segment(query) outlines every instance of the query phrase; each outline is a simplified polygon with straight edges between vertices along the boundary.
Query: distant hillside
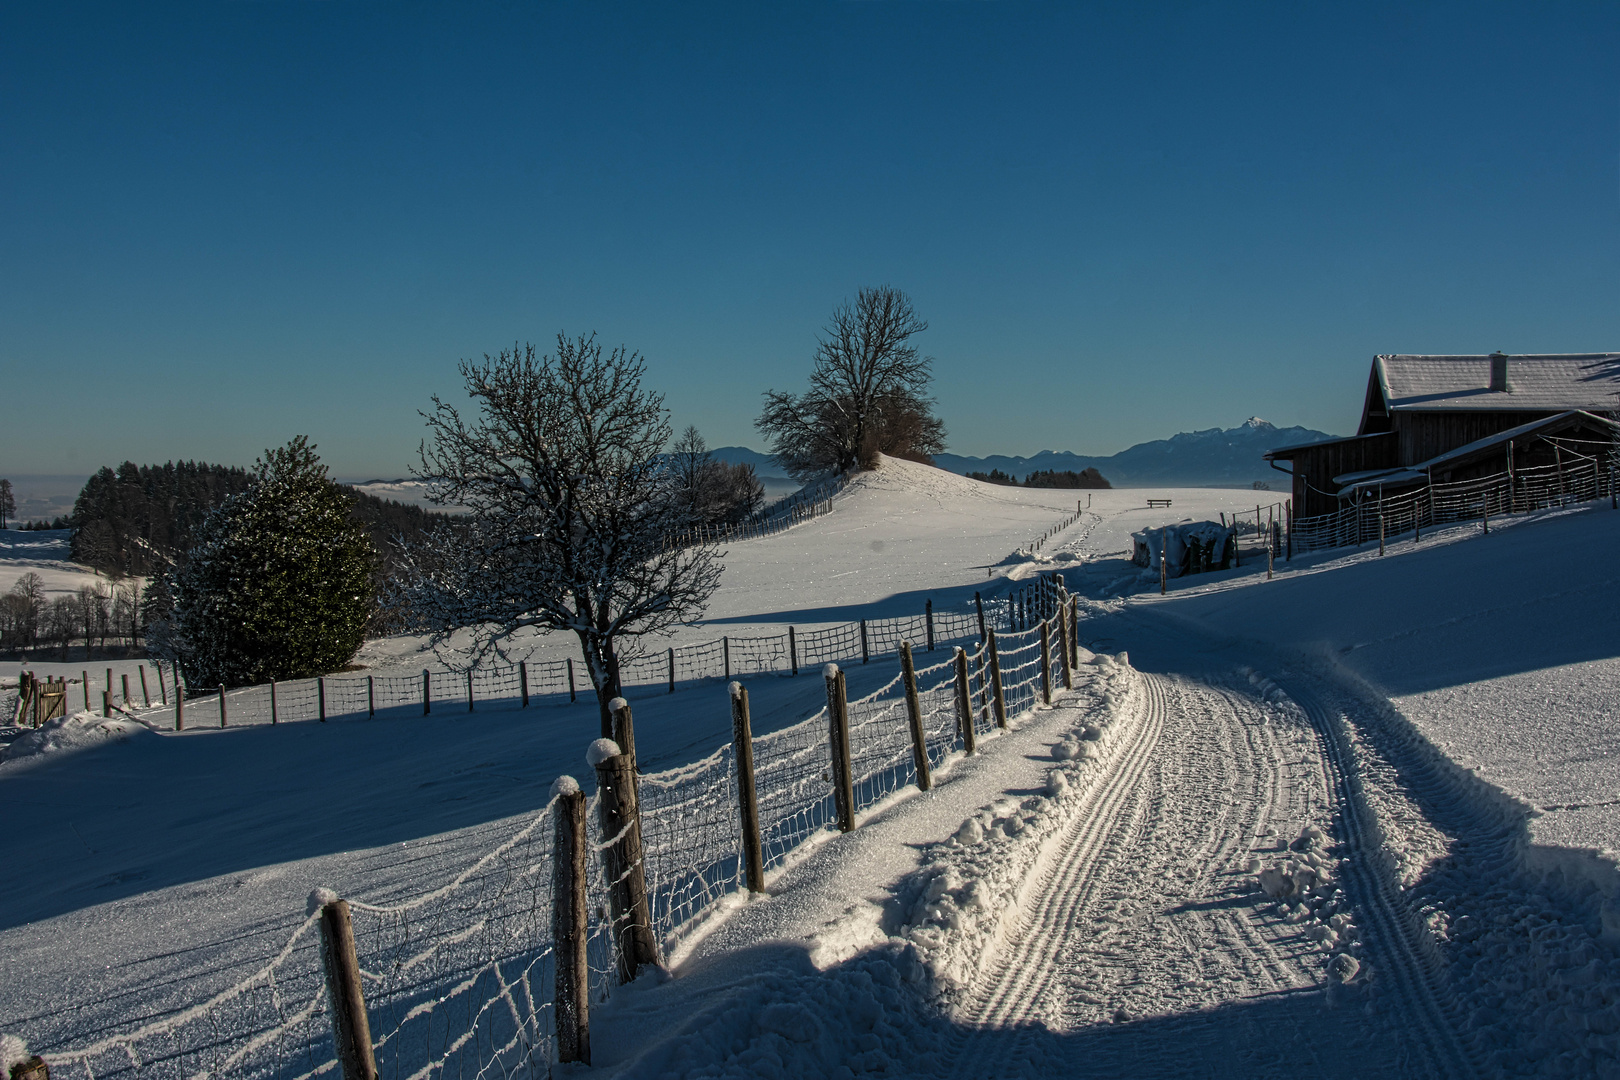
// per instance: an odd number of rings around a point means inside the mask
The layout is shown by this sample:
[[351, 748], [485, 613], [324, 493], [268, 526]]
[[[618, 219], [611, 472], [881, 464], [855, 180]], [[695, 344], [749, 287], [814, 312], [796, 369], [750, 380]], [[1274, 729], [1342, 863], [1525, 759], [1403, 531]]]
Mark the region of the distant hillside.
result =
[[1334, 437], [1326, 433], [1300, 427], [1281, 428], [1255, 417], [1238, 427], [1224, 430], [1217, 428], [1175, 435], [1170, 438], [1141, 443], [1111, 456], [1085, 456], [1066, 452], [1044, 451], [1029, 458], [998, 455], [981, 458], [945, 454], [935, 455], [936, 465], [960, 474], [998, 469], [1020, 479], [1037, 470], [1080, 470], [1094, 466], [1113, 486], [1247, 486], [1258, 479], [1279, 488], [1288, 480], [1263, 460], [1263, 454], [1271, 449]]

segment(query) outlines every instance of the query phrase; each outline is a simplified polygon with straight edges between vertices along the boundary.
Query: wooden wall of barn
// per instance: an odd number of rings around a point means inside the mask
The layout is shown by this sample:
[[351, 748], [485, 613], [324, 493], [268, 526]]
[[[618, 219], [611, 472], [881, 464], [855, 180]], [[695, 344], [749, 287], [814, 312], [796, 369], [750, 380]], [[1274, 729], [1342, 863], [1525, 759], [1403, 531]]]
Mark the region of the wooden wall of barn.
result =
[[1392, 433], [1343, 440], [1302, 448], [1292, 452], [1294, 513], [1298, 516], [1305, 517], [1334, 512], [1341, 507], [1335, 495], [1323, 493], [1337, 491], [1333, 477], [1353, 472], [1394, 467], [1401, 463], [1396, 459], [1397, 439]]
[[1393, 431], [1399, 441], [1398, 460], [1392, 464], [1413, 465], [1456, 449], [1474, 441], [1492, 436], [1508, 429], [1553, 415], [1554, 411], [1523, 412], [1519, 411], [1440, 412], [1396, 411], [1392, 416]]

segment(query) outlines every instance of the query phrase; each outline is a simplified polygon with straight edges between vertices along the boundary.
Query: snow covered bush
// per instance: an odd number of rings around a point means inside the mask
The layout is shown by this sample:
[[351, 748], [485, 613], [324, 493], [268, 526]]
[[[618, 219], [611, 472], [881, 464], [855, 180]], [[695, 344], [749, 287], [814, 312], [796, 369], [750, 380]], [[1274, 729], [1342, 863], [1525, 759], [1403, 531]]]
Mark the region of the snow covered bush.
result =
[[268, 451], [256, 465], [248, 488], [213, 510], [198, 528], [186, 565], [174, 575], [173, 636], [190, 685], [235, 686], [316, 675], [345, 666], [361, 644], [373, 603], [373, 550], [365, 528], [351, 519], [351, 499], [331, 481], [307, 439], [301, 435], [282, 448]]

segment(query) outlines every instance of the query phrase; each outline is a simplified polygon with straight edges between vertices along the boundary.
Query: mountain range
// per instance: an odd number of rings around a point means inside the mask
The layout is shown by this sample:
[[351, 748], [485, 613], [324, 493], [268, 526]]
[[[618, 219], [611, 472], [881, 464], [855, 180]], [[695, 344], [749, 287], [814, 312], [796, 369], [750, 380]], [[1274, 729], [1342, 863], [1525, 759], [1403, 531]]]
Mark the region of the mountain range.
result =
[[[1030, 457], [998, 455], [974, 457], [943, 453], [935, 456], [935, 464], [958, 474], [998, 469], [1022, 480], [1028, 473], [1039, 470], [1079, 470], [1095, 466], [1115, 487], [1166, 486], [1247, 486], [1259, 480], [1278, 488], [1288, 483], [1283, 474], [1270, 468], [1262, 455], [1275, 448], [1333, 438], [1326, 433], [1299, 426], [1280, 428], [1255, 416], [1236, 428], [1184, 432], [1164, 439], [1140, 443], [1110, 456], [1086, 456], [1063, 451], [1044, 450]], [[721, 447], [711, 452], [721, 461], [752, 464], [760, 477], [780, 476], [782, 472], [771, 456], [744, 447]]]

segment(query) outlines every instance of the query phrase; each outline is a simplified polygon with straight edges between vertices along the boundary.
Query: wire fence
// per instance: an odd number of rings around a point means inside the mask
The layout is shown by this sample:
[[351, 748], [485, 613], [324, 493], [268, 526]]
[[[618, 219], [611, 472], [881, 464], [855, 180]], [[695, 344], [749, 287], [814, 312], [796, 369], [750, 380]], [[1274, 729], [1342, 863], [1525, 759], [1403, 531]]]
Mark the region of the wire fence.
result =
[[[229, 689], [214, 688], [187, 686], [181, 672], [182, 706], [124, 704], [125, 710], [152, 720], [168, 713], [190, 726], [232, 726], [326, 720], [340, 717], [421, 715], [433, 712], [519, 707], [532, 698], [575, 698], [593, 689], [581, 660], [527, 660], [515, 665], [485, 665], [466, 670], [427, 667], [418, 673], [342, 674]], [[981, 617], [975, 612], [935, 612], [930, 601], [922, 615], [869, 619], [804, 631], [794, 627], [772, 635], [732, 636], [625, 657], [618, 662], [622, 687], [679, 686], [747, 676], [798, 674], [798, 669], [898, 655], [900, 641], [909, 640], [922, 650], [978, 639]], [[1035, 611], [1050, 611], [1055, 585], [1035, 583], [1016, 590], [1007, 599], [990, 602], [987, 627], [999, 629], [1028, 624]]]
[[1432, 482], [1388, 496], [1378, 487], [1361, 488], [1354, 502], [1337, 512], [1293, 520], [1291, 531], [1292, 550], [1301, 551], [1358, 545], [1450, 523], [1476, 521], [1615, 497], [1615, 470], [1612, 462], [1566, 450], [1569, 462], [1525, 468], [1481, 478], [1438, 484]]
[[760, 538], [785, 531], [802, 522], [829, 512], [832, 498], [846, 487], [853, 474], [840, 474], [771, 504], [742, 522], [727, 524], [701, 525], [677, 533], [669, 540], [672, 547], [685, 547], [698, 544], [719, 543]]
[[[554, 868], [557, 803], [554, 799], [448, 881], [421, 895], [385, 903], [349, 899], [361, 979], [379, 1076], [420, 1078], [544, 1075], [556, 1059]], [[58, 1077], [243, 1077], [299, 1080], [339, 1074], [318, 922], [318, 905], [336, 897], [317, 890], [306, 916], [267, 963], [230, 988], [88, 1045], [45, 1051]], [[654, 934], [666, 958], [714, 903], [745, 886], [735, 751], [728, 743], [695, 763], [638, 777], [644, 871]], [[752, 741], [765, 866], [776, 869], [816, 836], [836, 829], [830, 712], [825, 706], [811, 717]], [[903, 677], [899, 675], [880, 688], [847, 704], [855, 814], [864, 813], [919, 780]], [[965, 714], [957, 683], [955, 655], [914, 672], [925, 758], [932, 772], [965, 748], [964, 730], [987, 736], [996, 729], [991, 717], [988, 642], [974, 639], [963, 648], [969, 679]], [[617, 838], [602, 836], [596, 795], [587, 806], [589, 849], [587, 955], [590, 1001], [604, 1000], [616, 980], [615, 954], [605, 903], [610, 887], [602, 854]], [[1016, 716], [1042, 700], [1039, 624], [1007, 634], [999, 655], [1008, 716]], [[1055, 581], [1048, 581], [1030, 595], [1057, 596], [1043, 623], [1055, 643], [1058, 619], [1074, 617]]]

